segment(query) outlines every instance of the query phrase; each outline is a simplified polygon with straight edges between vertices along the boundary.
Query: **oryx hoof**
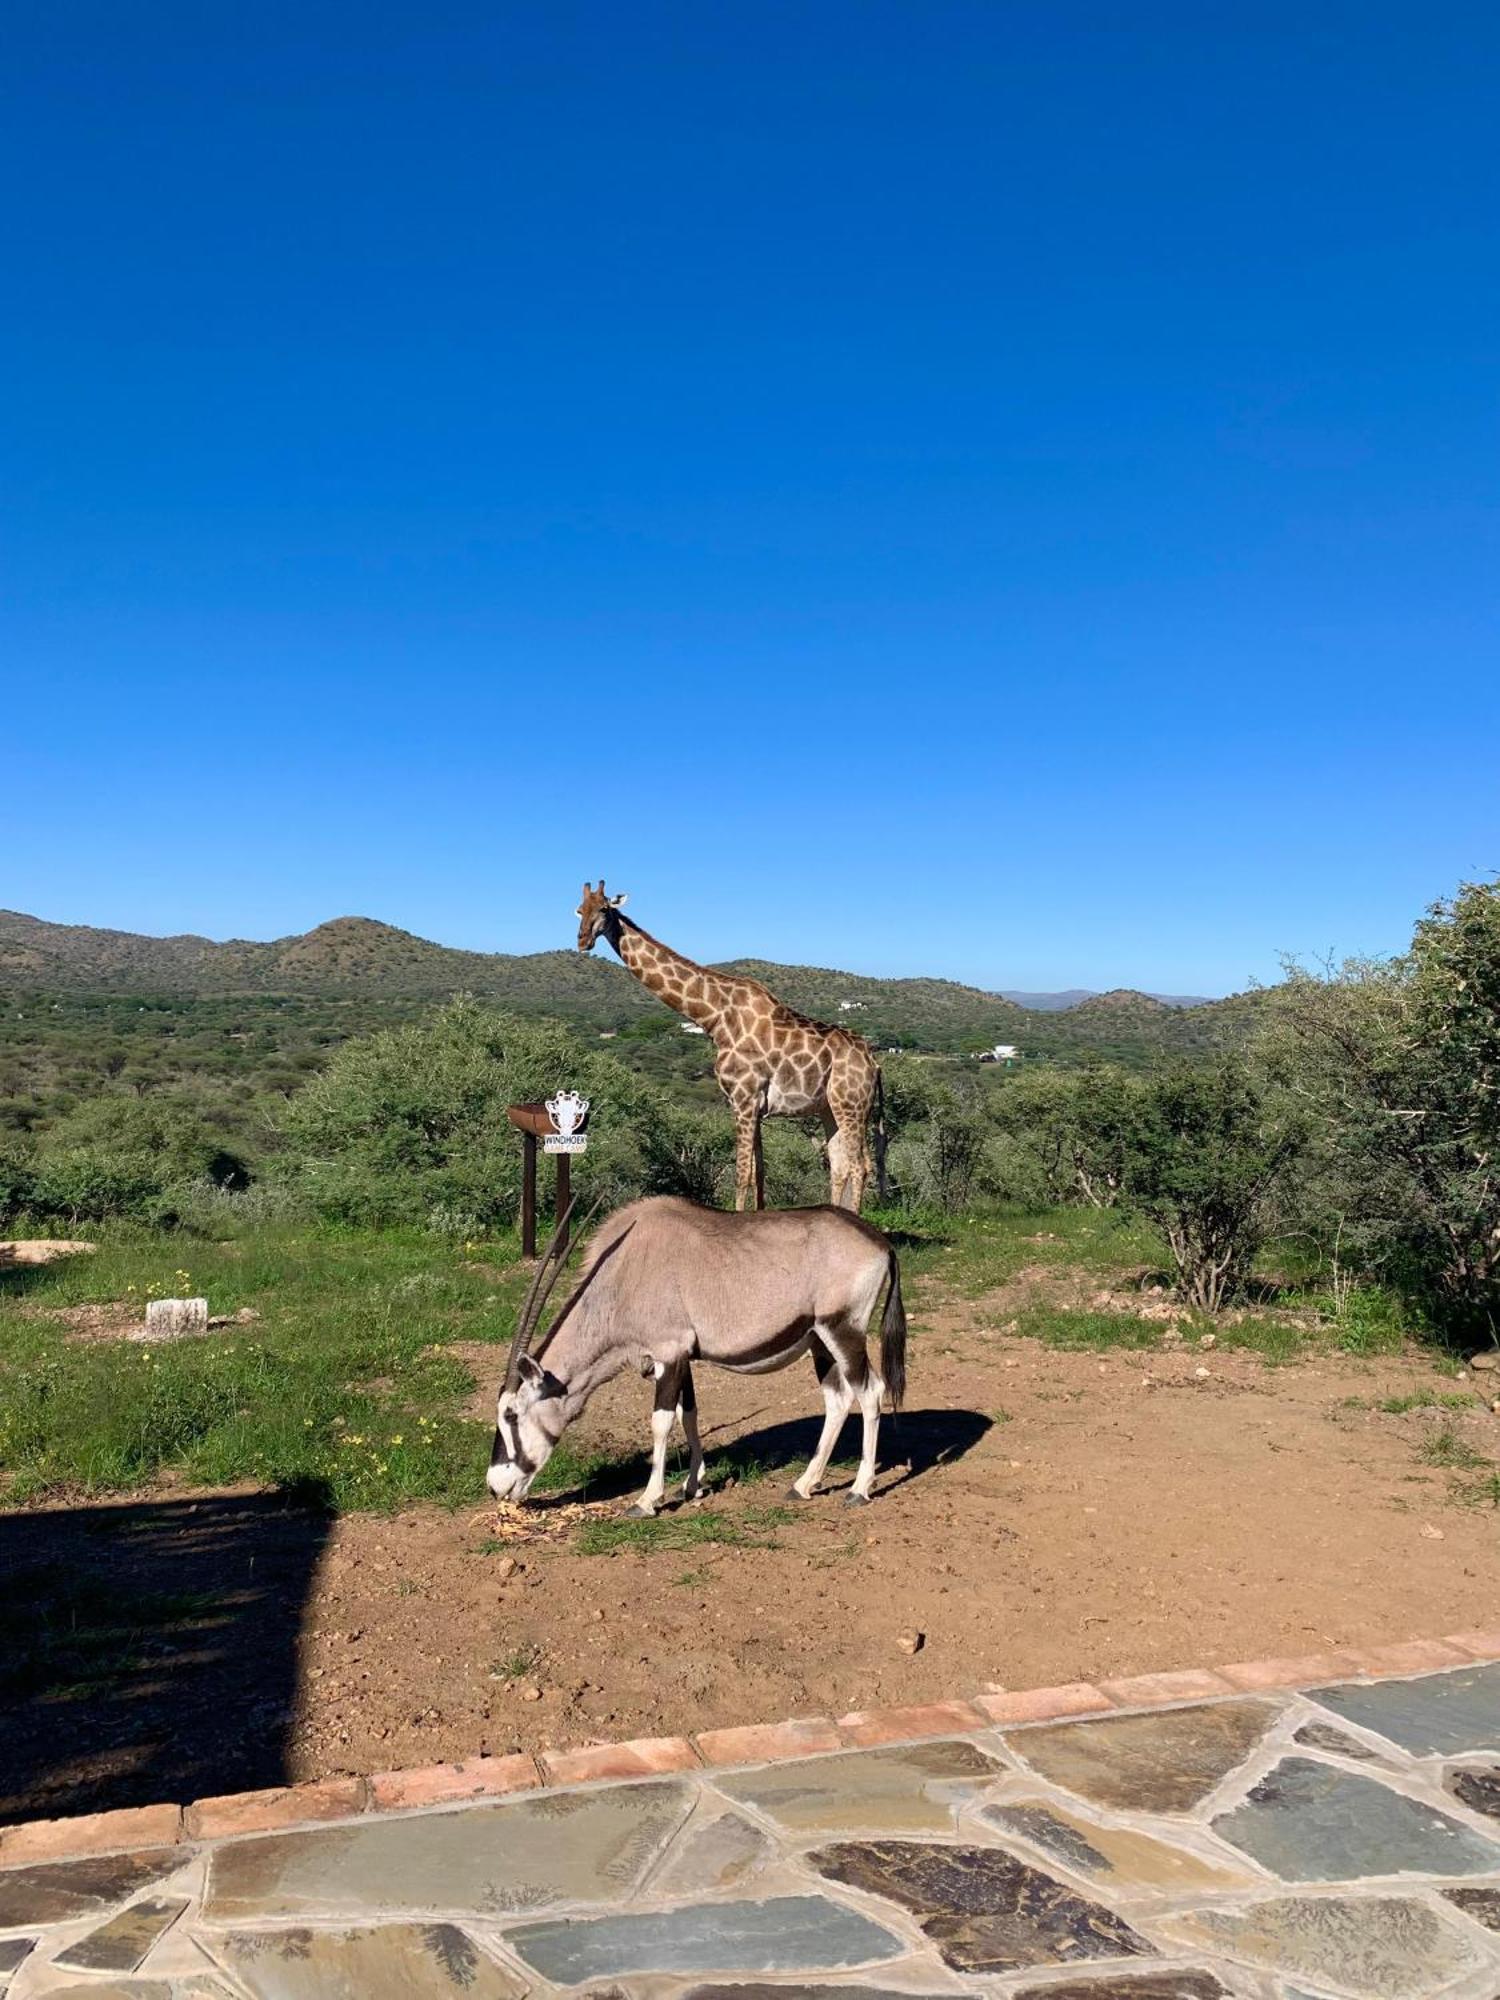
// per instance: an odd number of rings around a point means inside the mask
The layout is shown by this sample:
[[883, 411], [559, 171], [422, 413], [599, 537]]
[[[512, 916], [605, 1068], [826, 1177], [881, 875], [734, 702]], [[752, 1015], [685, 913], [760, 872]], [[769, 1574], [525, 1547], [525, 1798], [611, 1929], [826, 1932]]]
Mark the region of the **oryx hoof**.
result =
[[794, 1483], [785, 1490], [785, 1499], [794, 1503], [807, 1504], [814, 1498], [813, 1494], [802, 1493]]
[[845, 1506], [864, 1506], [870, 1504], [870, 1496], [851, 1490], [845, 1494], [844, 1502]]
[[625, 1518], [630, 1519], [648, 1520], [657, 1518], [655, 1510], [643, 1506], [638, 1503], [628, 1509]]

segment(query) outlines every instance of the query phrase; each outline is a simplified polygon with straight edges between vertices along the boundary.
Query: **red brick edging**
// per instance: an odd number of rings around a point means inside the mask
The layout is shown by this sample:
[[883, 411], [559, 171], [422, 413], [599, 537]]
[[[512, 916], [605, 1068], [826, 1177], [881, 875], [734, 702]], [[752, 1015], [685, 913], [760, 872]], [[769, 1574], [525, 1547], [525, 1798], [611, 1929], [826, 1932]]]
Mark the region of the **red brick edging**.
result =
[[491, 1757], [200, 1799], [184, 1807], [166, 1804], [24, 1823], [0, 1830], [0, 1868], [268, 1832], [373, 1813], [406, 1811], [535, 1789], [784, 1760], [876, 1746], [1274, 1690], [1291, 1690], [1335, 1680], [1381, 1680], [1500, 1660], [1500, 1628], [1317, 1655], [1238, 1662], [1217, 1668], [1164, 1672], [853, 1713], [839, 1719], [807, 1718], [703, 1731], [693, 1737], [650, 1738], [578, 1749]]

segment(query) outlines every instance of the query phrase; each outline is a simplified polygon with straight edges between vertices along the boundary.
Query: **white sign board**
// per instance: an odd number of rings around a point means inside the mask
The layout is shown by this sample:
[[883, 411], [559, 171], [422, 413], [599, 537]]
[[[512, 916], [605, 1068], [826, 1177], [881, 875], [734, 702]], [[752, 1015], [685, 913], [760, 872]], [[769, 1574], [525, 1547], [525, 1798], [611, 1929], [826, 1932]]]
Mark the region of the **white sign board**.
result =
[[581, 1154], [587, 1150], [587, 1137], [581, 1129], [589, 1112], [589, 1101], [574, 1090], [564, 1090], [544, 1102], [555, 1129], [553, 1133], [543, 1137], [543, 1151], [549, 1154]]

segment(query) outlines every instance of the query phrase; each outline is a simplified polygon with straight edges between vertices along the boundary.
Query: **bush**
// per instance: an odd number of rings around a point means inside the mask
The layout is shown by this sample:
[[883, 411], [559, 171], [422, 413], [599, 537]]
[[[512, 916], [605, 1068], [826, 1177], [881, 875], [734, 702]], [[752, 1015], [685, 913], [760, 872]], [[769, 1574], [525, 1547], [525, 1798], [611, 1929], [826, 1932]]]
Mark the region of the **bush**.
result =
[[0, 1147], [0, 1227], [8, 1227], [33, 1209], [35, 1200], [35, 1162], [30, 1153], [18, 1147]]
[[994, 1119], [999, 1131], [991, 1149], [999, 1191], [1007, 1198], [1041, 1205], [1084, 1204], [1105, 1208], [1117, 1204], [1123, 1187], [1131, 1138], [1139, 1112], [1142, 1087], [1136, 1079], [1110, 1064], [1093, 1064], [1076, 1071], [1041, 1066], [1002, 1077], [994, 1095]]
[[954, 1213], [968, 1207], [984, 1183], [989, 1126], [978, 1086], [968, 1077], [953, 1078], [916, 1058], [887, 1059], [883, 1071], [887, 1130], [890, 1136], [887, 1164], [893, 1203]]
[[124, 1218], [174, 1227], [180, 1218], [181, 1198], [190, 1187], [205, 1184], [228, 1189], [247, 1185], [248, 1167], [192, 1105], [164, 1095], [148, 1099], [108, 1094], [84, 1102], [48, 1131], [30, 1159], [18, 1158], [0, 1177], [0, 1212], [29, 1215], [42, 1225], [68, 1225]]
[[1269, 1210], [1304, 1142], [1300, 1119], [1286, 1106], [1272, 1101], [1246, 1060], [1234, 1055], [1204, 1066], [1174, 1070], [1144, 1086], [1125, 1153], [1126, 1200], [1162, 1232], [1170, 1248], [1183, 1294], [1194, 1305], [1215, 1312], [1242, 1287], [1265, 1232]]
[[1408, 954], [1391, 962], [1353, 961], [1318, 975], [1294, 965], [1277, 993], [1263, 1048], [1312, 1118], [1314, 1141], [1300, 1194], [1308, 1229], [1368, 1274], [1379, 1274], [1446, 1335], [1470, 1345], [1500, 1341], [1500, 884], [1466, 885], [1452, 901], [1435, 905], [1417, 927]]
[[700, 1189], [708, 1174], [702, 1130], [613, 1057], [579, 1044], [566, 1029], [550, 1023], [514, 1018], [459, 999], [424, 1023], [385, 1031], [338, 1049], [326, 1071], [290, 1101], [282, 1120], [285, 1151], [274, 1166], [280, 1181], [324, 1219], [362, 1225], [409, 1224], [460, 1235], [511, 1223], [519, 1206], [523, 1146], [506, 1115], [509, 1104], [542, 1100], [564, 1087], [578, 1088], [593, 1105], [583, 1187], [611, 1207], [642, 1193]]

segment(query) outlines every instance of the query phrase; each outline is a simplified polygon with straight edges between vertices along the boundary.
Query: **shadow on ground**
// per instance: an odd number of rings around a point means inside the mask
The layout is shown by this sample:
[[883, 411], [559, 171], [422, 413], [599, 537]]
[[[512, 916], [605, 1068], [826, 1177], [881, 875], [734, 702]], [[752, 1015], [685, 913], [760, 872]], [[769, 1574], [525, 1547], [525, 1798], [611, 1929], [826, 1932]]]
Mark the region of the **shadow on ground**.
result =
[[[971, 1409], [913, 1409], [881, 1417], [876, 1495], [966, 1455], [993, 1426], [993, 1419]], [[801, 1472], [811, 1457], [821, 1432], [822, 1418], [818, 1415], [781, 1422], [746, 1433], [728, 1444], [718, 1444], [711, 1425], [704, 1428], [706, 1474], [710, 1491], [730, 1480]], [[582, 1487], [535, 1495], [533, 1505], [544, 1506], [583, 1499], [599, 1502], [636, 1494], [645, 1483], [651, 1462], [645, 1450], [596, 1467]], [[829, 1487], [847, 1485], [847, 1470], [857, 1462], [860, 1444], [860, 1421], [856, 1412], [848, 1419], [830, 1465]], [[680, 1439], [671, 1467], [680, 1474], [678, 1459], [684, 1458]]]
[[274, 1786], [287, 1780], [286, 1748], [297, 1686], [297, 1646], [303, 1611], [332, 1519], [322, 1494], [297, 1498], [258, 1494], [0, 1515], [0, 1575], [6, 1607], [4, 1648], [0, 1650], [0, 1823]]

